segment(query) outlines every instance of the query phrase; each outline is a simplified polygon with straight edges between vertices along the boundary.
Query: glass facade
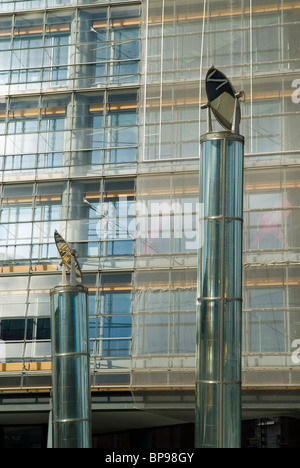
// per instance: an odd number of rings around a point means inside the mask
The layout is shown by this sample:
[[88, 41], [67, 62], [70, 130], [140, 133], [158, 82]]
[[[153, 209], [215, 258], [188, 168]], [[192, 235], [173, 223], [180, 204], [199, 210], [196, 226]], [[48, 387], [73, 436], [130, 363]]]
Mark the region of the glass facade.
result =
[[[194, 1], [184, 2], [167, 0], [142, 3], [142, 11], [147, 18], [143, 36], [147, 38], [147, 56], [143, 68], [141, 123], [142, 153], [140, 157], [145, 165], [153, 171], [185, 171], [186, 176], [198, 168], [200, 136], [206, 132], [206, 113], [199, 108], [206, 98], [203, 83], [206, 72], [213, 64], [229, 76], [237, 91], [243, 89], [246, 93], [246, 101], [242, 105], [241, 134], [245, 136], [244, 236], [243, 315], [243, 384], [245, 389], [256, 388], [293, 387], [299, 384], [297, 344], [299, 303], [294, 299], [299, 286], [299, 250], [297, 245], [299, 198], [299, 185], [297, 181], [299, 145], [297, 135], [299, 96], [299, 47], [295, 32], [299, 26], [300, 11], [298, 2], [246, 0], [242, 2]], [[179, 362], [169, 356], [168, 368], [176, 367], [178, 385], [189, 384], [187, 356]], [[164, 384], [167, 377], [161, 373], [159, 379], [156, 372], [151, 379], [145, 371], [145, 386]], [[181, 251], [176, 260], [184, 258], [185, 274], [193, 274], [192, 251], [188, 257]], [[133, 310], [134, 315], [143, 315], [136, 305]], [[173, 258], [164, 252], [165, 264]], [[152, 254], [151, 266], [155, 265], [156, 252]], [[168, 197], [172, 202], [173, 189], [171, 185]], [[160, 366], [152, 359], [152, 369]], [[139, 368], [139, 383], [142, 383], [142, 372]], [[163, 264], [160, 257], [155, 266]], [[191, 195], [193, 182], [189, 179]], [[171, 307], [170, 301], [163, 301]], [[137, 189], [137, 201], [140, 195]]]
[[243, 383], [245, 388], [299, 386], [297, 347], [300, 339], [299, 304], [300, 271], [299, 266], [299, 144], [298, 139], [300, 92], [299, 26], [300, 22], [299, 2], [288, 0], [247, 0], [232, 2], [217, 0], [94, 0], [39, 0], [17, 1], [2, 0], [0, 6], [0, 338], [4, 356], [0, 356], [0, 387], [5, 390], [50, 388], [51, 382], [50, 305], [49, 290], [60, 282], [59, 260], [53, 237], [55, 228], [75, 248], [89, 292], [91, 379], [93, 388], [160, 389], [181, 388], [193, 390], [195, 382], [197, 255], [201, 234], [197, 231], [199, 182], [200, 137], [206, 132], [206, 114], [200, 107], [206, 98], [202, 82], [212, 63], [229, 77], [237, 90], [243, 89], [247, 95], [242, 107], [241, 133], [245, 138], [243, 320]]

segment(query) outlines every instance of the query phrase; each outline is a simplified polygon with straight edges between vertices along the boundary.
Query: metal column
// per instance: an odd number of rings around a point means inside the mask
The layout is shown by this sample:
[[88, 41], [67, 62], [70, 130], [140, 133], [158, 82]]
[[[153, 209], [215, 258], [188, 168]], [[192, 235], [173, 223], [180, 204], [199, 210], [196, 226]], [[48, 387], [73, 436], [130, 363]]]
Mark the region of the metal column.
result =
[[211, 132], [204, 135], [201, 140], [200, 185], [200, 203], [203, 203], [204, 214], [203, 219], [203, 245], [199, 253], [198, 278], [197, 348], [196, 381], [195, 446], [203, 448], [229, 448], [240, 447], [241, 433], [241, 336], [242, 314], [242, 250], [244, 138], [240, 135], [226, 131], [224, 132]]
[[[62, 284], [57, 286], [50, 291], [51, 301], [51, 327], [52, 349], [52, 404], [53, 448], [91, 448], [91, 400], [90, 377], [89, 332], [87, 289], [82, 283], [82, 275], [75, 254], [56, 231], [55, 238], [62, 260], [63, 271], [62, 278]], [[70, 284], [67, 284], [66, 268], [70, 273]]]

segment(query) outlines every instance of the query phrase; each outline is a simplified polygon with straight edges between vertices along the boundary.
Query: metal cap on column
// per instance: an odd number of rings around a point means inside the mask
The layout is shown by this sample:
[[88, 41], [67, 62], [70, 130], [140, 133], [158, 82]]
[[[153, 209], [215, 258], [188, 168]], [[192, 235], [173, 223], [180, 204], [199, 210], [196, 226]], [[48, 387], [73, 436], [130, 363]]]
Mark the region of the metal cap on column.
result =
[[[220, 71], [213, 67], [208, 70], [206, 78], [206, 90], [208, 101], [202, 108], [208, 109], [207, 133], [201, 137], [200, 168], [200, 202], [203, 206], [203, 219], [201, 219], [203, 236], [202, 246], [199, 251], [198, 272], [196, 378], [195, 433], [195, 447], [208, 448], [227, 448], [240, 447], [241, 439], [241, 335], [242, 313], [242, 246], [243, 198], [244, 138], [239, 134], [240, 112], [239, 98], [244, 96], [244, 92], [236, 93], [226, 76]], [[211, 111], [225, 131], [213, 132], [212, 127]]]
[[[91, 401], [90, 378], [89, 333], [87, 290], [82, 283], [82, 274], [76, 256], [76, 252], [70, 248], [57, 231], [53, 235], [62, 260], [62, 283], [50, 291], [51, 301], [52, 365], [52, 400], [53, 448], [91, 448]], [[67, 271], [70, 275], [70, 283], [67, 282]]]

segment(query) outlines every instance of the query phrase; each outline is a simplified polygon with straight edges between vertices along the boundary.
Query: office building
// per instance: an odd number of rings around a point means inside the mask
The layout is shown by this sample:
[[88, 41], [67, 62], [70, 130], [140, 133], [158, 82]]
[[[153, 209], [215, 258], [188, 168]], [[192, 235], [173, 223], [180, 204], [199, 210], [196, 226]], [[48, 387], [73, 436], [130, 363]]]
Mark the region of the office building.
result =
[[205, 100], [204, 77], [212, 64], [227, 74], [237, 91], [245, 90], [247, 100], [242, 104], [241, 134], [245, 136], [244, 214], [243, 343], [243, 414], [246, 446], [261, 427], [266, 433], [266, 417], [280, 425], [279, 446], [299, 415], [300, 349], [300, 186], [299, 147], [300, 95], [300, 3], [294, 0], [0, 0], [0, 186], [1, 192], [0, 256], [0, 446], [47, 446], [51, 388], [50, 290], [61, 281], [60, 259], [54, 241], [55, 229], [75, 248], [89, 294], [91, 373], [94, 446], [167, 447], [170, 439], [176, 448], [193, 446], [197, 272], [197, 229], [199, 181], [200, 136], [206, 132], [206, 113], [200, 107]]

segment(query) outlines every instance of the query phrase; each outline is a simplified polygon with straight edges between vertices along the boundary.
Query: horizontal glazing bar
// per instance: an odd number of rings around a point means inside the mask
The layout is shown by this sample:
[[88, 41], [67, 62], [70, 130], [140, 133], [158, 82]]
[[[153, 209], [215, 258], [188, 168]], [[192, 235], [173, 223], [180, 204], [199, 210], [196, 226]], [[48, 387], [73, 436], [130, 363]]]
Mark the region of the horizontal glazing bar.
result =
[[238, 297], [229, 297], [223, 296], [225, 297], [201, 297], [197, 298], [197, 301], [198, 303], [202, 301], [229, 301], [227, 302], [232, 301], [238, 301], [243, 302], [243, 299]]
[[243, 222], [243, 218], [238, 217], [217, 215], [218, 216], [206, 216], [202, 218], [200, 218], [200, 222], [202, 220], [231, 220]]
[[218, 380], [208, 380], [196, 379], [196, 382], [199, 383], [211, 384], [226, 385], [241, 385], [241, 380], [232, 381]]

